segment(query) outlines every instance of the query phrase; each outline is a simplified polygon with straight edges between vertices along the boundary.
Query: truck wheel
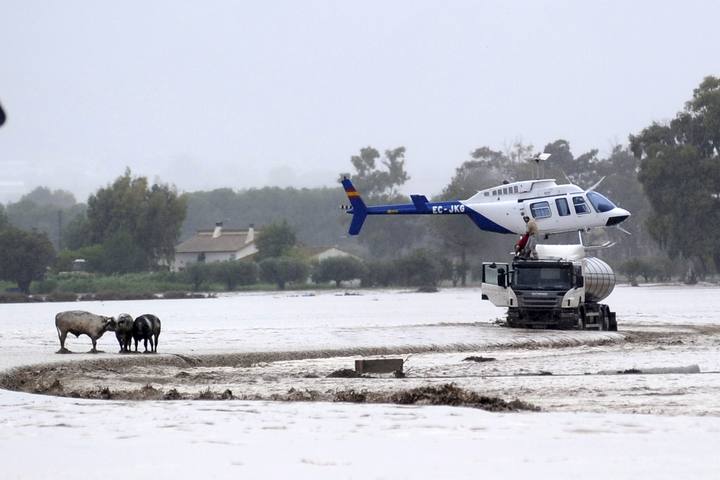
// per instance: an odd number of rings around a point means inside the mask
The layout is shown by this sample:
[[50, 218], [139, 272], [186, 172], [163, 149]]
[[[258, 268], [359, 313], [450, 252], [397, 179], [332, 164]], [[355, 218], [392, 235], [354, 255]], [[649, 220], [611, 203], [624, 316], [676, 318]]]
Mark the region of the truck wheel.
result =
[[617, 331], [617, 325], [616, 314], [617, 313], [608, 311], [609, 315], [609, 331]]
[[599, 310], [600, 318], [599, 325], [600, 323], [600, 330], [605, 331], [610, 331], [610, 321], [609, 308], [605, 305], [601, 305]]

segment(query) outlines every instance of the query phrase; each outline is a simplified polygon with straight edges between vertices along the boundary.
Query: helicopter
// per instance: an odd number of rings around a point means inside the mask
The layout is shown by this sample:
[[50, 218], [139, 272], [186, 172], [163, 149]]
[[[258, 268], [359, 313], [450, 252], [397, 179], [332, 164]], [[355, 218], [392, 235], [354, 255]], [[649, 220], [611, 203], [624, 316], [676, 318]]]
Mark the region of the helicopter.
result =
[[[510, 182], [481, 190], [468, 199], [432, 202], [424, 195], [410, 195], [411, 203], [367, 206], [349, 178], [345, 177], [341, 182], [351, 205], [342, 207], [352, 218], [348, 233], [358, 236], [368, 215], [465, 215], [481, 230], [503, 234], [523, 234], [526, 229], [525, 216], [533, 218], [542, 234], [546, 236], [553, 234], [588, 231], [595, 228], [616, 227], [631, 216], [630, 212], [617, 206], [609, 199], [595, 190], [605, 177], [586, 190], [572, 183], [558, 184], [555, 179], [540, 179]], [[543, 154], [535, 157], [536, 162], [549, 158], [550, 154]]]

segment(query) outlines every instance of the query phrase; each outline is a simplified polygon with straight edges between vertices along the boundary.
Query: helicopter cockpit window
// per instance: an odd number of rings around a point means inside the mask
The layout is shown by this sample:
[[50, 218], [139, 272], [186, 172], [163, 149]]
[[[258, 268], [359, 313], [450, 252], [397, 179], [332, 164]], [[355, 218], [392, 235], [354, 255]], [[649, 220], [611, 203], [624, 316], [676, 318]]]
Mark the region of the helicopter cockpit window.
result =
[[544, 201], [545, 202], [537, 202], [530, 205], [530, 209], [533, 217], [537, 219], [546, 218], [551, 217], [551, 211], [548, 202]]
[[598, 213], [607, 212], [617, 207], [612, 202], [604, 196], [596, 192], [592, 191], [587, 193], [587, 197], [590, 202]]
[[578, 197], [573, 197], [573, 203], [576, 214], [586, 214], [590, 213], [590, 210], [583, 197], [577, 196]]

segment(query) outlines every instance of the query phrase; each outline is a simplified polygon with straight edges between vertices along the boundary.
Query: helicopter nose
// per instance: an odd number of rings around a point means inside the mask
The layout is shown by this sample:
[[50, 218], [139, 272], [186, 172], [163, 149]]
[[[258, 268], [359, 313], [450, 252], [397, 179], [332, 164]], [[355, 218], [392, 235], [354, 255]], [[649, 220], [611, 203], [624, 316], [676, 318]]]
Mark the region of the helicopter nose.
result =
[[616, 225], [622, 222], [631, 216], [630, 212], [624, 209], [620, 208], [616, 208], [612, 210], [612, 211], [607, 221], [606, 226], [611, 226]]

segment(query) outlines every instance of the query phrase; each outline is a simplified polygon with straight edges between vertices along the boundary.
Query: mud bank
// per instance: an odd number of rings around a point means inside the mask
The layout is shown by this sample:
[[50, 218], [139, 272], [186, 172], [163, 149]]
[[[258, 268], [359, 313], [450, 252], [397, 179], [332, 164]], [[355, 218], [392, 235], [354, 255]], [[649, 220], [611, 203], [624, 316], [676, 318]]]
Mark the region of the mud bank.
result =
[[[472, 406], [483, 404], [478, 398], [489, 398], [485, 406], [503, 411], [540, 408], [547, 411], [580, 411], [669, 414], [720, 415], [720, 365], [716, 353], [720, 340], [720, 327], [688, 325], [642, 326], [608, 337], [569, 338], [540, 331], [543, 337], [531, 342], [511, 342], [481, 347], [461, 344], [448, 346], [342, 349], [197, 355], [126, 355], [15, 368], [0, 375], [0, 387], [23, 392], [70, 397], [115, 400], [236, 400], [313, 401], [372, 403], [397, 403], [396, 399], [424, 389], [447, 394], [434, 394], [418, 403]], [[389, 355], [405, 358], [405, 376], [400, 379], [392, 375], [338, 376], [333, 373], [352, 367], [356, 358]], [[700, 364], [700, 373], [692, 376], [667, 367]], [[644, 375], [641, 370], [656, 371], [667, 369], [667, 374]], [[607, 375], [607, 372], [640, 372], [635, 375]], [[480, 358], [494, 361], [467, 361]]]

